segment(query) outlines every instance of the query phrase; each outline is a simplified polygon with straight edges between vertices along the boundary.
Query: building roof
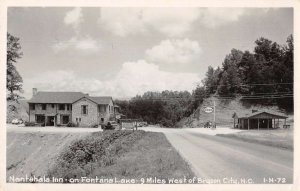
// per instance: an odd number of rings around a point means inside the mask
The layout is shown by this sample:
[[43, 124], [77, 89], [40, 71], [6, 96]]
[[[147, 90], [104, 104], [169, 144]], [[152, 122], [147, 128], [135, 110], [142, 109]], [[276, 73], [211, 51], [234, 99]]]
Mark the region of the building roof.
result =
[[[275, 118], [284, 119], [288, 118], [285, 114], [277, 112], [266, 110], [262, 110], [264, 111], [259, 111], [251, 113], [243, 113], [237, 114], [235, 115], [239, 118], [255, 118], [262, 114], [266, 114], [270, 116], [271, 118]], [[233, 117], [235, 117], [234, 115]]]
[[72, 103], [82, 97], [87, 96], [81, 92], [45, 92], [41, 91], [43, 92], [37, 92], [37, 94], [32, 97], [28, 102], [31, 103]]
[[110, 103], [111, 100], [112, 102], [112, 97], [108, 96], [94, 97], [89, 96], [88, 98], [90, 98], [90, 99], [98, 104], [101, 104], [106, 105]]
[[94, 97], [88, 96], [88, 95], [81, 92], [37, 92], [37, 94], [31, 98], [28, 102], [29, 103], [62, 103], [71, 104], [80, 99], [84, 97], [85, 97], [92, 100], [93, 101], [98, 104], [109, 104], [112, 99], [113, 98], [108, 96], [100, 97]]

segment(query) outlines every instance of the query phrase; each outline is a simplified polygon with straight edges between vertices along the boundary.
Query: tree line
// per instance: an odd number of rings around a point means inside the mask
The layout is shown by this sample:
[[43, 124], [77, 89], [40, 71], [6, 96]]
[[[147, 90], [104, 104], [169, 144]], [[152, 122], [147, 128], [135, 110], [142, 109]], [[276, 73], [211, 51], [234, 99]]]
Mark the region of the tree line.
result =
[[[167, 127], [174, 127], [182, 118], [190, 116], [195, 111], [205, 98], [212, 96], [216, 96], [220, 99], [234, 99], [241, 96], [241, 101], [248, 102], [252, 104], [263, 104], [268, 105], [275, 104], [288, 111], [293, 111], [293, 97], [285, 97], [286, 94], [293, 94], [293, 76], [294, 72], [293, 59], [293, 53], [294, 49], [292, 34], [287, 39], [286, 45], [281, 45], [268, 39], [262, 37], [256, 40], [253, 52], [234, 49], [227, 55], [226, 55], [221, 67], [214, 68], [209, 66], [205, 77], [202, 81], [191, 93], [187, 91], [170, 91], [166, 90], [161, 92], [146, 92], [142, 95], [138, 95], [128, 101], [115, 100], [120, 107], [122, 112], [128, 118], [139, 118], [153, 124], [160, 124]], [[269, 98], [274, 96], [277, 98]], [[245, 99], [247, 97], [252, 99]]]
[[[217, 95], [221, 97], [242, 97], [240, 98], [246, 97], [253, 98], [245, 101], [260, 104], [276, 104], [283, 109], [289, 111], [293, 111], [293, 91], [294, 65], [293, 58], [294, 52], [293, 37], [291, 34], [287, 39], [286, 44], [282, 45], [262, 37], [255, 41], [255, 45], [253, 53], [246, 51], [241, 51], [233, 48], [230, 53], [225, 58], [221, 67], [215, 68], [209, 67], [205, 78], [202, 82], [205, 88], [207, 95]], [[271, 98], [273, 95], [274, 99]]]
[[[151, 124], [160, 124], [166, 127], [173, 127], [179, 121], [184, 117], [190, 116], [193, 112], [199, 105], [199, 101], [204, 101], [198, 98], [201, 98], [196, 95], [198, 91], [193, 91], [193, 93], [186, 91], [170, 91], [166, 90], [161, 92], [146, 92], [142, 95], [138, 95], [134, 97], [129, 101], [119, 100], [115, 100], [115, 102], [121, 109], [122, 114], [126, 115], [127, 118], [141, 119]], [[195, 97], [197, 97], [197, 101], [196, 102]]]

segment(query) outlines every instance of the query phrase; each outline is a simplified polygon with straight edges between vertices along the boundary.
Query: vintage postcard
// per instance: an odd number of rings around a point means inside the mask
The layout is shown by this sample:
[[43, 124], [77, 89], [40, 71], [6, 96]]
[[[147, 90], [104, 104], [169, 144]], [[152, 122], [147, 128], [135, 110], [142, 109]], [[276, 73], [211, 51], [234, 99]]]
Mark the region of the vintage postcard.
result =
[[104, 1], [95, 2], [47, 1], [42, 3], [37, 1], [15, 2], [5, 1], [1, 6], [1, 59], [3, 78], [3, 114], [1, 119], [3, 139], [2, 144], [4, 161], [0, 190], [43, 190], [47, 189], [136, 190], [146, 189], [197, 190], [201, 189], [220, 190], [298, 190], [299, 184], [296, 126], [297, 102], [295, 98], [297, 71], [294, 44], [298, 47], [296, 21], [299, 1], [288, 1], [281, 5], [278, 1], [262, 1], [257, 4], [244, 1], [236, 1], [225, 6], [217, 2], [208, 4], [204, 1], [188, 4], [167, 2], [159, 4], [136, 4], [132, 2], [120, 4]]

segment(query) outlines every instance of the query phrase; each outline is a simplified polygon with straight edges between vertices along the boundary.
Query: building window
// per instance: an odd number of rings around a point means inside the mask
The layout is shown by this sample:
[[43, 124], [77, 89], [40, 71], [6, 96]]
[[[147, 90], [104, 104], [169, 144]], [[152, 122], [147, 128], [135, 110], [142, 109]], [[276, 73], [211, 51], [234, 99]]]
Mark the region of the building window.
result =
[[98, 108], [98, 112], [106, 112], [106, 106], [104, 105], [99, 105]]
[[59, 110], [65, 110], [65, 104], [59, 104]]
[[81, 114], [86, 115], [88, 115], [88, 106], [86, 105], [82, 105], [81, 108]]
[[42, 104], [42, 110], [46, 110], [46, 104]]
[[103, 123], [104, 122], [104, 118], [101, 118], [101, 122]]
[[51, 104], [51, 107], [54, 108], [54, 104]]
[[71, 108], [71, 105], [69, 103], [67, 106], [67, 107], [68, 112]]
[[104, 105], [98, 105], [98, 112], [102, 113], [105, 112], [106, 112], [106, 107], [108, 106]]
[[30, 110], [35, 110], [35, 104], [30, 104]]

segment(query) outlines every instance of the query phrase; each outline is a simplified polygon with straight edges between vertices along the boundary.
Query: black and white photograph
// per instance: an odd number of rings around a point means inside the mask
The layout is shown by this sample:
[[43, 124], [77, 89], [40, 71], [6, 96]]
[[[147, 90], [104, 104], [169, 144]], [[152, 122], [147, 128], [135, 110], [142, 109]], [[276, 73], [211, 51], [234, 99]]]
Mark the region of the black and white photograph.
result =
[[6, 101], [5, 154], [5, 184], [46, 185], [77, 184], [108, 185], [112, 184], [125, 185], [216, 185], [282, 185], [298, 183], [295, 173], [294, 114], [295, 109], [294, 98], [294, 65], [294, 7], [243, 7], [205, 7], [201, 6], [185, 7], [141, 7], [77, 6], [71, 4], [67, 6], [7, 6], [6, 53]]

